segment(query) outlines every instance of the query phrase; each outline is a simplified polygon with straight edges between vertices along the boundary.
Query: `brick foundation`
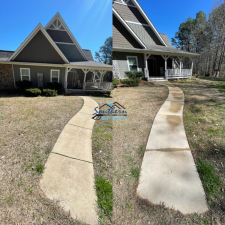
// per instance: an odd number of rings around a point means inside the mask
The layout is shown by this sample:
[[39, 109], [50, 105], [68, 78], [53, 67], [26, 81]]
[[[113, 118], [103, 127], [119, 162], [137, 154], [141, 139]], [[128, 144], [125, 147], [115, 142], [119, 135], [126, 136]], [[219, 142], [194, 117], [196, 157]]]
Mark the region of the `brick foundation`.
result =
[[13, 76], [12, 65], [8, 64], [0, 64], [0, 90], [7, 90], [14, 89], [14, 81]]

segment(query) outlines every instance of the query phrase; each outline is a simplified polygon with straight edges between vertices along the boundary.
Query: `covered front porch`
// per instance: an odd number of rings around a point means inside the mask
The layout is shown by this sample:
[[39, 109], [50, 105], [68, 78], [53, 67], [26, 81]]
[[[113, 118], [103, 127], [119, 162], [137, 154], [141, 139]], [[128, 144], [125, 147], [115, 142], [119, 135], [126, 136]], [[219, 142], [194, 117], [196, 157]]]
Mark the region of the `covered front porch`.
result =
[[191, 78], [193, 70], [193, 59], [190, 57], [188, 57], [191, 63], [191, 64], [190, 68], [184, 68], [184, 64], [183, 64], [185, 57], [181, 56], [165, 55], [145, 54], [144, 55], [145, 65], [145, 69], [144, 74], [145, 72], [145, 78], [149, 81], [165, 80], [166, 81], [170, 79], [186, 79]]
[[[67, 93], [68, 92], [74, 92], [72, 93], [81, 92], [96, 92], [109, 93], [112, 89], [112, 67], [108, 65], [105, 66], [105, 68], [96, 68], [96, 66], [79, 66], [71, 65], [67, 67], [66, 66], [65, 83], [64, 87]], [[94, 63], [93, 61], [92, 64]], [[100, 64], [103, 65], [105, 64]]]

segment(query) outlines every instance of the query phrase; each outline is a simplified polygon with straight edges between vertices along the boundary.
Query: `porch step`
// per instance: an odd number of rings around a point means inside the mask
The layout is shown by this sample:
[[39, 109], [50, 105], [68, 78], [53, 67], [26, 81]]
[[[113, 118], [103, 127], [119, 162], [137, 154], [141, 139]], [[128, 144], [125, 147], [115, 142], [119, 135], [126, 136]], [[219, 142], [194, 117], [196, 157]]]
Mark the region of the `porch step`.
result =
[[150, 82], [163, 81], [169, 81], [163, 77], [152, 77], [147, 80]]

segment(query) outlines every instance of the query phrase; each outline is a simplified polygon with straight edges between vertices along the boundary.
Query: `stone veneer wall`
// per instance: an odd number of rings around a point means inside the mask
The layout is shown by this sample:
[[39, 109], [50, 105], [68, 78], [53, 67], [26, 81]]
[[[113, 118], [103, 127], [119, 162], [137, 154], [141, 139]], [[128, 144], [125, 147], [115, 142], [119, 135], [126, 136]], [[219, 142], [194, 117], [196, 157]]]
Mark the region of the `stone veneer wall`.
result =
[[14, 81], [13, 76], [12, 65], [8, 64], [0, 64], [0, 90], [5, 90], [14, 89]]

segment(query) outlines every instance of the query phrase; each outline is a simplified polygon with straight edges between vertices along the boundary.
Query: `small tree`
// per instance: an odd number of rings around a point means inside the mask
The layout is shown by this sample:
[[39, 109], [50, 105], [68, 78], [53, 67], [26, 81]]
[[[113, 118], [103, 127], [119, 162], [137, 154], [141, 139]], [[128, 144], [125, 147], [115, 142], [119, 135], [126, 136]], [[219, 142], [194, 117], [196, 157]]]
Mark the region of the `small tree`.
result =
[[103, 46], [100, 47], [99, 52], [95, 52], [95, 57], [96, 61], [106, 64], [112, 65], [112, 37], [110, 37], [106, 39]]

